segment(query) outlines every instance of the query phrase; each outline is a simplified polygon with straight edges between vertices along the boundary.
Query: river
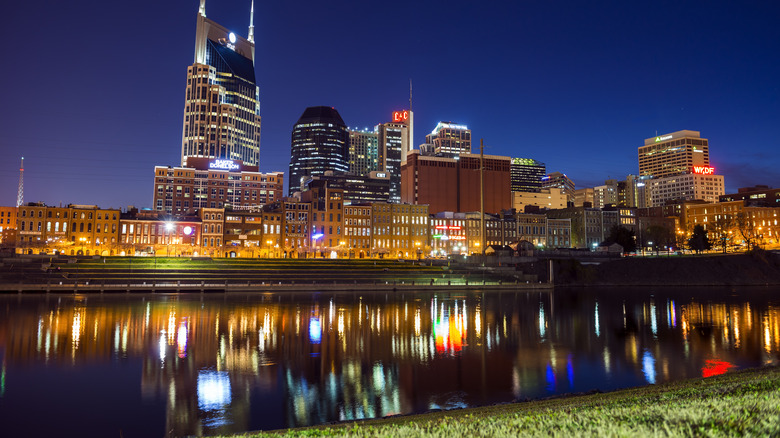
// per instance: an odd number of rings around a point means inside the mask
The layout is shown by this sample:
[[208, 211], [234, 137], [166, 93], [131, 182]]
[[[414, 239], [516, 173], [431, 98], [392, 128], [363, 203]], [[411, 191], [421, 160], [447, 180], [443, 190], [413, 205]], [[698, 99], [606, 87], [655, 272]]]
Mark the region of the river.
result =
[[352, 293], [137, 295], [0, 295], [0, 436], [148, 437], [223, 434], [283, 428], [541, 398], [558, 394], [614, 389], [725, 373], [743, 368], [778, 364], [780, 357], [780, 296], [775, 288], [701, 289], [559, 290], [553, 292]]

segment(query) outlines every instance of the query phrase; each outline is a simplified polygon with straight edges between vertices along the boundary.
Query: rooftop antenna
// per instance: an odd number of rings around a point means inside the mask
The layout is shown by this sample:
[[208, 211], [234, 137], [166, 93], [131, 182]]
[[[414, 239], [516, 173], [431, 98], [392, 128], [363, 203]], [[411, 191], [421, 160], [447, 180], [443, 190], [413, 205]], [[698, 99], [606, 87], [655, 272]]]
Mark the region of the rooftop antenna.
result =
[[201, 0], [200, 3], [199, 10], [199, 14], [203, 16], [204, 17], [206, 17], [205, 8], [205, 0]]
[[18, 188], [17, 203], [17, 207], [19, 207], [24, 203], [23, 186], [24, 159], [25, 158], [21, 157], [21, 164], [20, 171]]
[[251, 5], [250, 18], [250, 22], [248, 34], [248, 40], [250, 43], [254, 43], [254, 28], [253, 24], [254, 8], [254, 0], [252, 0]]
[[412, 79], [410, 78], [409, 103], [409, 111], [412, 111]]

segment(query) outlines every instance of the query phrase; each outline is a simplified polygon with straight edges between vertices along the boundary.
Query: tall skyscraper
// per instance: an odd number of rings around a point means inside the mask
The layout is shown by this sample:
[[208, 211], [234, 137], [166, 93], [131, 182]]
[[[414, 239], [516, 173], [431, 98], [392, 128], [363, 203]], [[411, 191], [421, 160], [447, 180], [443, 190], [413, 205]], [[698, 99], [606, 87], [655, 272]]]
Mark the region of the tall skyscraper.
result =
[[710, 166], [708, 140], [700, 137], [700, 132], [696, 131], [684, 130], [645, 139], [644, 146], [638, 147], [639, 176], [650, 176], [658, 178], [689, 173], [694, 166]]
[[335, 108], [323, 106], [307, 108], [294, 126], [292, 134], [291, 151], [291, 156], [289, 168], [289, 194], [301, 190], [302, 184], [308, 176], [317, 175], [323, 175], [326, 171], [341, 172], [349, 172], [349, 149], [350, 133], [339, 113]]
[[378, 154], [379, 170], [387, 172], [390, 180], [390, 192], [389, 203], [401, 203], [401, 163], [405, 160], [404, 147], [410, 143], [409, 136], [408, 125], [401, 123], [386, 123], [378, 125], [378, 137], [379, 143]]
[[377, 130], [370, 131], [368, 130], [356, 130], [350, 130], [349, 153], [349, 172], [355, 175], [365, 176], [374, 171], [381, 170], [378, 163], [378, 134]]
[[542, 187], [542, 179], [546, 174], [546, 168], [545, 164], [536, 160], [528, 158], [512, 158], [511, 165], [511, 191], [516, 192], [534, 192], [538, 193]]
[[261, 120], [259, 110], [259, 89], [256, 84], [254, 65], [255, 50], [253, 20], [253, 1], [250, 10], [250, 25], [247, 39], [205, 17], [205, 0], [201, 0], [197, 21], [194, 63], [187, 70], [187, 82], [183, 126], [181, 165], [187, 166], [188, 157], [211, 158], [238, 160], [249, 166], [257, 166], [259, 158], [260, 132]]
[[454, 158], [463, 154], [467, 154], [471, 153], [471, 132], [466, 125], [455, 124], [455, 123], [442, 121], [438, 123], [432, 132], [426, 136], [426, 144], [432, 145], [433, 154], [437, 156]]

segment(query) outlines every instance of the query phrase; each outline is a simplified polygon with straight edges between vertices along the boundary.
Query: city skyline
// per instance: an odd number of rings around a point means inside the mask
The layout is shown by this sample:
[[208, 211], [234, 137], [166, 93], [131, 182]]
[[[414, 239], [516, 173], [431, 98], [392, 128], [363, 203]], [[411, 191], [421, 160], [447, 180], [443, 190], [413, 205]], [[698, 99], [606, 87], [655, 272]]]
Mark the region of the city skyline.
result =
[[[745, 185], [778, 185], [780, 164], [773, 129], [780, 114], [780, 90], [774, 81], [780, 71], [780, 31], [772, 25], [780, 15], [777, 4], [735, 5], [725, 3], [700, 5], [611, 3], [595, 10], [576, 4], [477, 5], [457, 2], [446, 7], [397, 1], [391, 7], [369, 4], [255, 4], [256, 69], [262, 120], [259, 171], [286, 171], [290, 157], [290, 137], [294, 123], [306, 106], [335, 106], [349, 127], [369, 127], [389, 121], [392, 110], [408, 109], [409, 78], [414, 82], [415, 148], [440, 120], [466, 124], [476, 140], [484, 137], [487, 154], [532, 158], [546, 163], [548, 172], [564, 172], [581, 188], [602, 184], [604, 180], [638, 173], [636, 153], [644, 138], [686, 129], [698, 131], [711, 142], [711, 163], [725, 178], [727, 194]], [[7, 93], [0, 129], [4, 165], [0, 169], [0, 205], [15, 205], [19, 160], [25, 156], [25, 202], [95, 204], [105, 208], [152, 207], [154, 165], [179, 165], [186, 70], [191, 63], [198, 1], [165, 4], [138, 2], [131, 8], [82, 2], [48, 5], [43, 9], [27, 4], [11, 4], [9, 25], [2, 30], [6, 40], [28, 49], [15, 53], [14, 66], [0, 73], [3, 83], [14, 84]], [[205, 15], [244, 37], [250, 23], [250, 1], [208, 1]]]

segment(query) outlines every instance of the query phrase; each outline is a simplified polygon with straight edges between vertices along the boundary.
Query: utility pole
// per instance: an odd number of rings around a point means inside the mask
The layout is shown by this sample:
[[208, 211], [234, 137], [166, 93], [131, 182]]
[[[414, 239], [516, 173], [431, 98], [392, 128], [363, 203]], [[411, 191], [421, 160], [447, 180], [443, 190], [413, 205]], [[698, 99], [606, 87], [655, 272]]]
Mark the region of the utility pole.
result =
[[482, 262], [484, 267], [485, 261], [485, 223], [484, 198], [484, 148], [483, 139], [480, 139], [480, 215], [481, 224], [480, 228], [481, 240], [481, 248]]

